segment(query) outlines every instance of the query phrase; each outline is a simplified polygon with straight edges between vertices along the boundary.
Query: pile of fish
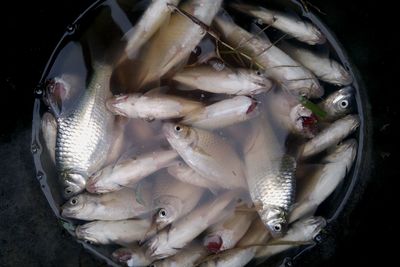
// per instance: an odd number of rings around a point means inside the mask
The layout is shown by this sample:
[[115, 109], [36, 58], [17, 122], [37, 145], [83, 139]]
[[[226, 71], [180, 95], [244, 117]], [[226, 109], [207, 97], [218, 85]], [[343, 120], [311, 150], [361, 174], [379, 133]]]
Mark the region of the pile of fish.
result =
[[[87, 87], [72, 104], [64, 105], [77, 90], [68, 79], [56, 77], [47, 87], [44, 99], [50, 110], [42, 116], [42, 135], [57, 172], [66, 203], [61, 207], [63, 217], [76, 220], [76, 238], [98, 245], [121, 245], [111, 256], [117, 261], [132, 266], [244, 266], [253, 259], [262, 262], [271, 256], [294, 247], [312, 243], [313, 239], [326, 224], [323, 217], [313, 217], [319, 206], [337, 187], [352, 167], [357, 152], [357, 141], [350, 137], [359, 126], [359, 117], [354, 112], [354, 92], [351, 86], [352, 77], [347, 70], [331, 57], [318, 52], [316, 47], [326, 47], [326, 39], [317, 27], [308, 21], [270, 9], [238, 3], [225, 3], [221, 0], [158, 0], [151, 3], [133, 28], [122, 37], [127, 41], [122, 57], [112, 64], [93, 58]], [[124, 93], [113, 95], [111, 78], [118, 65], [131, 60], [136, 62]], [[254, 21], [249, 28], [240, 27], [230, 15], [238, 14]], [[276, 34], [283, 34], [283, 38], [271, 42], [261, 25]], [[212, 49], [202, 54], [201, 48], [211, 44]], [[325, 87], [333, 88], [326, 94]]]

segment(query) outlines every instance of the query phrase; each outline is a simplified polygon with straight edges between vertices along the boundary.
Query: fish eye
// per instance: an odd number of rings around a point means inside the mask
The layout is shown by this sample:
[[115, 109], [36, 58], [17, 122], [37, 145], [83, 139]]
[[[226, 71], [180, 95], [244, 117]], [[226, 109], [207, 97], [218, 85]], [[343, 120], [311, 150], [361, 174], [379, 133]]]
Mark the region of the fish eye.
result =
[[261, 76], [262, 74], [260, 70], [257, 70], [256, 73], [256, 75]]
[[65, 189], [65, 194], [69, 195], [70, 194], [72, 193], [72, 190], [68, 188]]
[[175, 131], [180, 132], [182, 129], [182, 127], [178, 125], [175, 126]]
[[340, 103], [340, 107], [343, 108], [347, 108], [349, 104], [347, 100], [342, 100]]
[[281, 225], [279, 224], [275, 224], [273, 227], [276, 232], [280, 232], [282, 229]]
[[167, 215], [167, 213], [165, 209], [160, 209], [159, 213], [159, 217], [161, 218], [165, 218]]
[[78, 204], [78, 199], [74, 197], [74, 199], [73, 197], [70, 202], [73, 206], [74, 205]]

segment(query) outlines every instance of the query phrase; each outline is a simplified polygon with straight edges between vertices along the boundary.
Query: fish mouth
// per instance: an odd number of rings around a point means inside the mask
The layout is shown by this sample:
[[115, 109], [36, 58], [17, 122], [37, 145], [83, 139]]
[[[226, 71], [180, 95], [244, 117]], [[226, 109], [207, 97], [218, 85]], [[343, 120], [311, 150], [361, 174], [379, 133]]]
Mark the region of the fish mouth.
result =
[[63, 217], [68, 217], [66, 218], [74, 217], [77, 213], [74, 211], [67, 208], [63, 208], [61, 207], [62, 210], [61, 215]]
[[129, 116], [124, 112], [123, 112], [119, 106], [120, 104], [125, 102], [128, 98], [130, 96], [126, 95], [122, 95], [124, 96], [119, 96], [114, 98], [108, 99], [105, 104], [107, 109], [112, 113], [115, 115], [118, 115], [126, 117]]
[[132, 254], [129, 250], [125, 249], [121, 249], [112, 253], [112, 257], [118, 261], [118, 262], [125, 263], [131, 259], [132, 259]]
[[77, 226], [77, 228], [75, 230], [76, 237], [81, 240], [96, 244], [98, 242], [95, 238], [91, 237], [89, 232], [87, 230], [89, 227], [85, 225], [79, 225], [81, 226]]

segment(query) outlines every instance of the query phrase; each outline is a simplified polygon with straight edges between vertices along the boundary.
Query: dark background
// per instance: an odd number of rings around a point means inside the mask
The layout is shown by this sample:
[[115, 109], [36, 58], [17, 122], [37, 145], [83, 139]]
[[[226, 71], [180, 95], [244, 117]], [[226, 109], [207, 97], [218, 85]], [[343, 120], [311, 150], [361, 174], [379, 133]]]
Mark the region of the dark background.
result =
[[[2, 7], [0, 19], [2, 51], [0, 58], [0, 88], [1, 92], [0, 117], [0, 266], [99, 266], [102, 264], [92, 259], [59, 225], [40, 190], [39, 184], [34, 178], [34, 170], [30, 150], [30, 143], [33, 91], [52, 51], [68, 24], [74, 20], [93, 0], [57, 1], [35, 0], [37, 1], [13, 1]], [[335, 243], [331, 244], [332, 250], [319, 252], [311, 257], [320, 257], [322, 262], [317, 266], [363, 266], [375, 262], [380, 265], [386, 264], [397, 258], [395, 247], [388, 240], [396, 242], [398, 225], [396, 217], [399, 189], [396, 182], [399, 178], [397, 148], [398, 98], [398, 46], [394, 27], [398, 15], [388, 1], [313, 0], [312, 2], [328, 15], [319, 15], [335, 33], [344, 46], [353, 62], [360, 72], [369, 95], [372, 116], [370, 120], [373, 126], [373, 158], [370, 165], [372, 173], [361, 200], [354, 208], [352, 213], [340, 222], [348, 225], [337, 234]]]

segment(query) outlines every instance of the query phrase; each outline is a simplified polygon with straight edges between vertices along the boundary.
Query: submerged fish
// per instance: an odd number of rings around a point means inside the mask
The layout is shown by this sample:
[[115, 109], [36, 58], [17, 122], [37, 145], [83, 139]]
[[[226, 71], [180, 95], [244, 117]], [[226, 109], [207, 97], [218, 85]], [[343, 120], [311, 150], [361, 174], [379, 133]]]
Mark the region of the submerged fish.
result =
[[83, 193], [73, 197], [61, 207], [63, 217], [73, 218], [83, 220], [122, 220], [137, 217], [150, 211], [150, 199], [151, 195], [150, 188], [143, 188], [140, 193], [140, 198], [134, 190], [130, 189], [123, 189], [116, 192], [99, 195], [95, 195], [87, 193]]
[[259, 114], [259, 110], [257, 108], [257, 104], [256, 100], [246, 96], [237, 96], [230, 99], [223, 100], [213, 104], [205, 107], [201, 109], [196, 110], [188, 114], [182, 119], [181, 123], [183, 124], [190, 125], [196, 127], [210, 130], [227, 127], [231, 125], [249, 120], [255, 117]]
[[[261, 247], [257, 250], [256, 258], [261, 258], [261, 262], [272, 256], [291, 248], [304, 244], [308, 244], [313, 243], [313, 240], [320, 232], [326, 225], [326, 220], [321, 217], [311, 217], [300, 220], [291, 225], [286, 235], [279, 239], [275, 240], [269, 245]], [[280, 243], [290, 243], [286, 245], [277, 245]]]
[[202, 107], [203, 107], [202, 103], [176, 96], [152, 93], [148, 94], [138, 94], [122, 95], [111, 98], [107, 102], [107, 108], [114, 114], [130, 118], [140, 118], [149, 121], [156, 119], [170, 119], [183, 117], [193, 111]]
[[348, 85], [352, 83], [353, 79], [350, 73], [341, 65], [336, 61], [332, 59], [327, 55], [320, 55], [315, 53], [308, 49], [294, 46], [288, 43], [282, 43], [279, 47], [294, 59], [313, 72], [317, 77], [323, 81], [333, 84], [341, 86], [342, 85]]
[[105, 193], [119, 190], [125, 187], [131, 186], [147, 176], [159, 170], [168, 166], [178, 155], [173, 149], [168, 151], [156, 151], [152, 152], [122, 161], [114, 165], [107, 166], [95, 173], [88, 181], [86, 187], [87, 190], [92, 193]]
[[235, 188], [247, 188], [243, 168], [243, 164], [236, 152], [226, 141], [211, 132], [204, 130], [179, 124], [165, 123], [163, 127], [163, 132], [169, 143], [179, 154], [187, 164], [202, 176], [221, 186], [221, 187], [230, 189]]
[[337, 144], [357, 129], [360, 125], [360, 121], [358, 115], [348, 115], [343, 118], [336, 121], [327, 127], [321, 132], [312, 139], [305, 143], [300, 157], [305, 158], [310, 157], [317, 154], [334, 145]]
[[224, 67], [220, 71], [209, 65], [199, 66], [186, 68], [174, 75], [173, 80], [192, 88], [214, 93], [221, 93], [233, 95], [253, 95], [269, 91], [273, 85], [271, 81], [260, 72], [255, 70], [239, 68], [235, 69]]
[[214, 192], [221, 188], [221, 187], [217, 185], [217, 184], [202, 176], [196, 172], [190, 167], [185, 163], [179, 160], [176, 164], [172, 165], [167, 168], [168, 173], [177, 179], [185, 183], [188, 183], [196, 186], [205, 188], [210, 189], [210, 191]]
[[345, 87], [341, 89], [332, 93], [318, 105], [326, 112], [326, 116], [322, 119], [325, 121], [333, 121], [338, 119], [348, 114], [352, 111], [354, 102], [355, 101], [352, 87]]
[[234, 3], [230, 5], [237, 10], [245, 13], [260, 19], [265, 23], [288, 34], [301, 41], [311, 45], [322, 44], [326, 42], [326, 38], [318, 28], [314, 25], [310, 23], [305, 21], [281, 12], [260, 7], [243, 4]]
[[[160, 230], [192, 211], [199, 201], [203, 194], [204, 189], [187, 183], [182, 182], [167, 175], [166, 177], [162, 176], [158, 177], [153, 188], [153, 207], [156, 211], [152, 227], [156, 230]], [[151, 228], [148, 232], [152, 232]]]
[[296, 198], [296, 202], [288, 220], [291, 222], [309, 215], [313, 215], [320, 204], [334, 191], [338, 185], [345, 177], [353, 164], [357, 151], [357, 142], [354, 138], [349, 140], [345, 141], [328, 151], [328, 155], [321, 160], [322, 164], [318, 164], [315, 171], [307, 174], [307, 175], [300, 183], [297, 197]]
[[76, 235], [78, 239], [83, 240], [97, 244], [118, 244], [124, 246], [128, 245], [134, 242], [142, 239], [147, 230], [150, 225], [150, 221], [145, 219], [141, 220], [131, 220], [109, 221], [95, 221], [78, 226], [75, 231]]
[[237, 47], [236, 50], [244, 53], [251, 58], [257, 65], [261, 66], [266, 76], [271, 78], [289, 92], [297, 96], [305, 96], [309, 98], [313, 97], [317, 98], [322, 96], [324, 92], [317, 79], [312, 73], [270, 42], [267, 38], [262, 38], [254, 34], [248, 32], [236, 24], [228, 17], [219, 16], [215, 18], [214, 23], [224, 39], [233, 47]]
[[237, 191], [229, 191], [215, 199], [211, 200], [194, 210], [186, 216], [180, 219], [169, 228], [166, 228], [153, 237], [145, 244], [148, 249], [146, 254], [155, 259], [160, 259], [168, 257], [177, 253], [211, 225], [217, 222], [233, 211], [227, 208], [230, 203], [239, 197], [239, 196]]
[[138, 51], [150, 38], [161, 26], [168, 18], [172, 10], [167, 4], [177, 5], [181, 0], [152, 0], [151, 4], [149, 5], [137, 24], [130, 30], [124, 35], [127, 40], [127, 44], [125, 48], [125, 52], [131, 59]]
[[112, 253], [112, 257], [118, 261], [118, 262], [123, 263], [130, 267], [144, 267], [149, 266], [152, 262], [152, 260], [145, 255], [145, 251], [143, 247], [139, 247], [138, 245], [131, 245], [128, 247], [126, 247], [118, 249]]
[[292, 157], [286, 154], [283, 147], [279, 142], [266, 118], [258, 120], [258, 121], [246, 143], [244, 153], [246, 168], [246, 176], [251, 198], [261, 218], [273, 237], [280, 237], [286, 232], [287, 217], [294, 200], [295, 190], [295, 178], [296, 160]]
[[[201, 26], [196, 24], [190, 19], [178, 12], [176, 12], [171, 15], [170, 21], [161, 30], [157, 32], [146, 46], [141, 57], [142, 63], [139, 67], [139, 73], [144, 77], [139, 77], [140, 81], [140, 86], [150, 83], [159, 79], [172, 69], [186, 60], [199, 42], [202, 40], [206, 33]], [[205, 0], [189, 0], [179, 6], [179, 8], [195, 17], [206, 25], [210, 24], [221, 6], [222, 0], [211, 1]]]
[[109, 86], [112, 67], [99, 63], [95, 63], [93, 67], [93, 74], [87, 89], [82, 96], [76, 103], [69, 112], [59, 112], [57, 105], [52, 98], [51, 92], [48, 92], [52, 110], [56, 117], [57, 121], [57, 131], [55, 155], [57, 168], [64, 190], [65, 197], [69, 197], [78, 193], [84, 190], [87, 178], [94, 172], [98, 170], [106, 160], [111, 141], [110, 133], [114, 122], [114, 116], [106, 110], [105, 101], [112, 95]]
[[210, 227], [206, 232], [208, 234], [203, 238], [203, 243], [207, 250], [213, 253], [218, 253], [225, 250], [233, 248], [236, 244], [243, 236], [247, 231], [249, 229], [250, 225], [257, 214], [255, 212], [243, 211], [236, 211], [234, 215], [219, 223]]

